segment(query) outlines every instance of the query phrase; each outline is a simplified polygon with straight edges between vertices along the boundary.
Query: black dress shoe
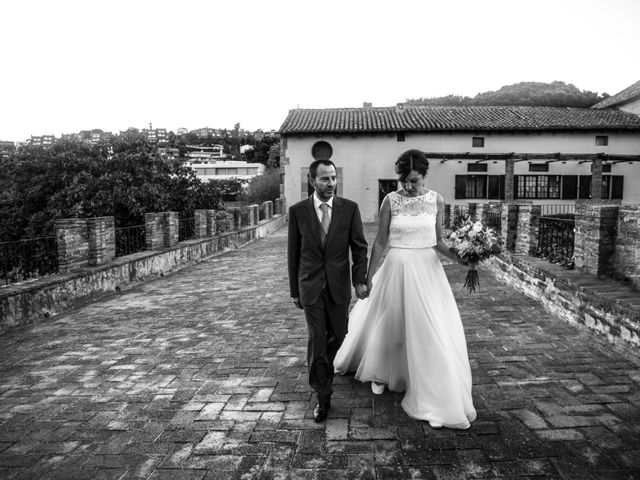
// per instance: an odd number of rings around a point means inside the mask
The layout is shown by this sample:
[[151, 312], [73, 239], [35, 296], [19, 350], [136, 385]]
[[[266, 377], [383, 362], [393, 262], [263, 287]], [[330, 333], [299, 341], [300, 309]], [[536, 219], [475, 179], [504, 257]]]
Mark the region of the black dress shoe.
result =
[[321, 403], [317, 404], [314, 410], [314, 421], [317, 423], [321, 422], [327, 418], [328, 412], [330, 408], [330, 403], [320, 404]]

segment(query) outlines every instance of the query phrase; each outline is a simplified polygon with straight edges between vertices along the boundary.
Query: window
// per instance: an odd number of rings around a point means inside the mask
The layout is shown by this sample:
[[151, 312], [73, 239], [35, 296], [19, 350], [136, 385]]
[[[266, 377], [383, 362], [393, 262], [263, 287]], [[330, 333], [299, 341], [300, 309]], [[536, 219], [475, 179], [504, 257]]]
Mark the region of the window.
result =
[[602, 175], [602, 199], [622, 199], [623, 193], [623, 181], [624, 177], [619, 175]]
[[468, 175], [466, 179], [465, 198], [486, 198], [486, 182], [487, 178], [486, 175]]
[[536, 198], [540, 199], [555, 198], [560, 198], [561, 190], [560, 191], [561, 177], [556, 175], [518, 175], [514, 177], [516, 198]]
[[311, 150], [312, 156], [315, 160], [329, 160], [331, 157], [333, 152], [331, 146], [328, 142], [324, 141], [318, 141], [313, 145]]
[[504, 175], [455, 175], [455, 199], [504, 199]]
[[397, 135], [397, 142], [405, 142], [405, 133], [403, 132], [398, 132]]
[[608, 136], [606, 135], [597, 135], [595, 138], [595, 145], [598, 146], [607, 146], [608, 144]]
[[549, 164], [547, 163], [530, 163], [529, 166], [529, 172], [548, 172], [549, 170]]
[[472, 137], [472, 147], [484, 147], [484, 137]]
[[467, 171], [470, 172], [487, 172], [487, 164], [483, 163], [470, 163], [468, 164], [467, 165]]

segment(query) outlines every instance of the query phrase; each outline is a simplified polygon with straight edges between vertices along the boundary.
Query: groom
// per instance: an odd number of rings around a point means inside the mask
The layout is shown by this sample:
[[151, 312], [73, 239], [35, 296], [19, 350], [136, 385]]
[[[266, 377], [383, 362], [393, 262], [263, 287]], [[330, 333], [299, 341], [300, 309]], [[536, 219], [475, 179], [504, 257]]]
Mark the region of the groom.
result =
[[334, 195], [337, 183], [335, 164], [328, 160], [316, 160], [309, 166], [309, 181], [315, 191], [312, 196], [291, 206], [289, 212], [288, 241], [288, 265], [290, 290], [295, 306], [304, 310], [308, 331], [307, 361], [309, 374], [309, 383], [316, 393], [318, 403], [314, 410], [314, 420], [319, 423], [326, 418], [330, 405], [334, 367], [333, 360], [347, 332], [348, 310], [351, 294], [349, 251], [351, 251], [353, 283], [358, 298], [365, 298], [367, 294], [366, 279], [367, 247], [357, 203]]

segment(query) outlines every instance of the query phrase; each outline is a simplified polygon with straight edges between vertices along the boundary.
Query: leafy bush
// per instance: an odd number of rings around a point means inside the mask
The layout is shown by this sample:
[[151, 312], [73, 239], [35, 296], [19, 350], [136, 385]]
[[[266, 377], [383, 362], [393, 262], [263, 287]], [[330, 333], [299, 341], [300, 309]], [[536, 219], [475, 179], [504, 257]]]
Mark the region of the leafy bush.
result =
[[259, 175], [250, 180], [249, 184], [245, 191], [240, 198], [242, 201], [250, 203], [261, 203], [265, 201], [272, 201], [280, 197], [280, 175], [274, 172], [263, 175]]
[[144, 215], [149, 212], [176, 211], [184, 218], [193, 217], [195, 209], [220, 209], [221, 200], [237, 196], [243, 189], [239, 181], [225, 181], [207, 184], [200, 181], [193, 170], [177, 160], [166, 159], [158, 155], [154, 146], [148, 143], [141, 133], [128, 132], [107, 142], [92, 147], [75, 141], [59, 141], [49, 148], [26, 147], [9, 158], [0, 160], [0, 241], [13, 241], [19, 239], [53, 235], [55, 219], [81, 217], [115, 216], [117, 227], [144, 223]]

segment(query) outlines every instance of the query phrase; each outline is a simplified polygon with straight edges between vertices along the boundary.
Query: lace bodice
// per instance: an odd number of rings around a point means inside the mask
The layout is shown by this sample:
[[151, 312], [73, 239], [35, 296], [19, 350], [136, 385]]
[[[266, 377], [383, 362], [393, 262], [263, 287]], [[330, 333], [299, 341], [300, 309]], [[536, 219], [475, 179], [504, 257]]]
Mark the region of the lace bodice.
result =
[[391, 218], [389, 230], [389, 246], [400, 248], [419, 248], [432, 247], [437, 244], [436, 231], [437, 201], [437, 193], [431, 190], [423, 195], [412, 197], [408, 197], [395, 192], [388, 193], [391, 210]]

